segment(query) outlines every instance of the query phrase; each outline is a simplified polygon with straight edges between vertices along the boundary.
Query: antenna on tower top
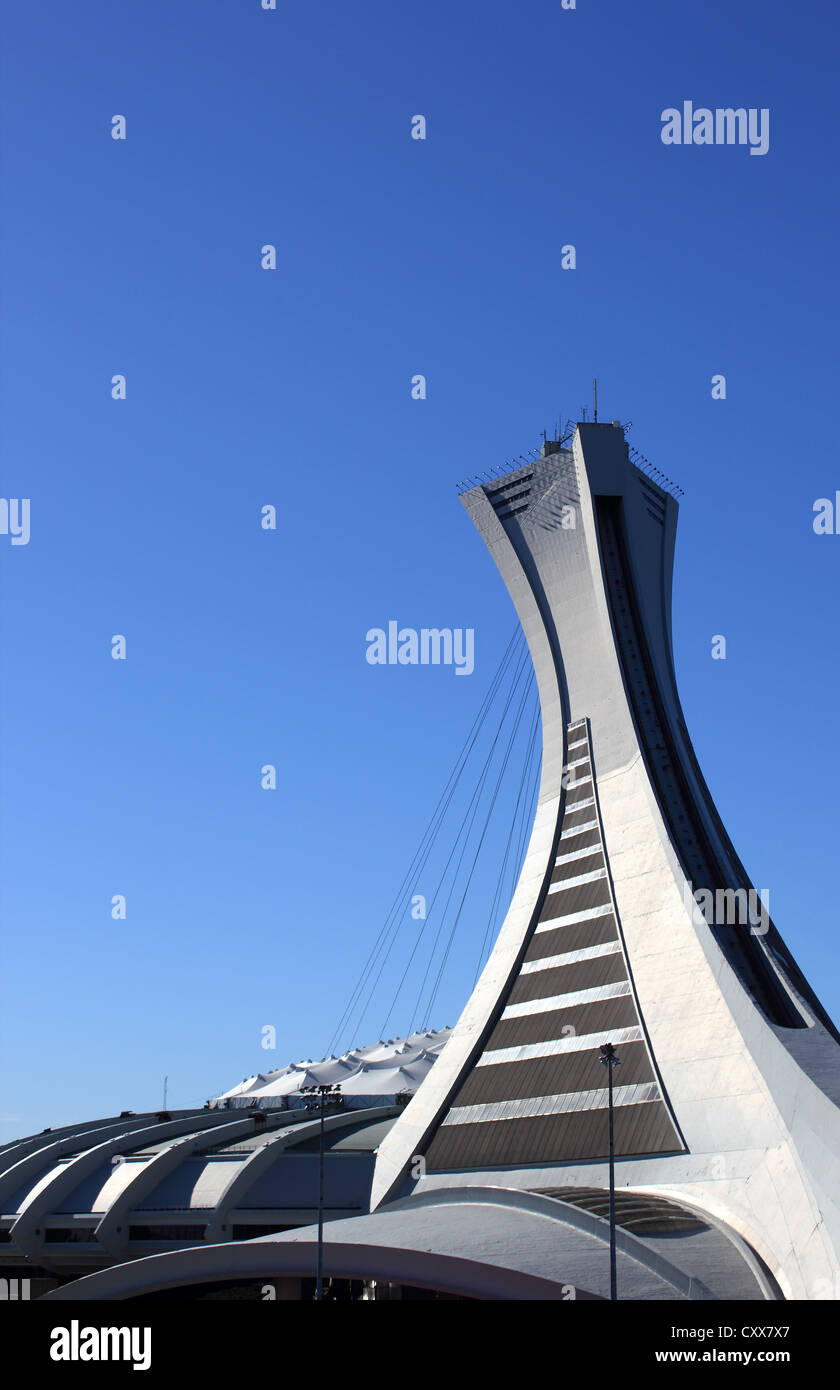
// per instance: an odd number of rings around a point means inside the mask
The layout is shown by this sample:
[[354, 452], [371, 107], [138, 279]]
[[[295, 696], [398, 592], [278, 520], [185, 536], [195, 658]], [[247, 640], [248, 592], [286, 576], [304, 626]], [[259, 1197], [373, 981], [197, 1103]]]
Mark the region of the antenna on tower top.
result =
[[598, 417], [597, 385], [597, 378], [593, 378], [593, 419], [594, 423], [597, 423]]

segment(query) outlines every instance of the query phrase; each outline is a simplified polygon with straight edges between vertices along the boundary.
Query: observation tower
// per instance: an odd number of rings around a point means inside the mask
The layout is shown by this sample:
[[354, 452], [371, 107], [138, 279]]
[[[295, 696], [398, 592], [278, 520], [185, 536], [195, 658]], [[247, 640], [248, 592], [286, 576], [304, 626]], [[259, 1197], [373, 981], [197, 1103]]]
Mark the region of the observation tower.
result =
[[465, 488], [461, 499], [504, 579], [528, 642], [542, 706], [543, 762], [536, 817], [517, 888], [489, 959], [440, 1060], [380, 1146], [373, 1183], [372, 1207], [445, 1188], [489, 1187], [562, 1197], [607, 1187], [607, 1080], [599, 1049], [612, 1042], [622, 1062], [614, 1080], [617, 1190], [673, 1201], [733, 1234], [770, 1274], [785, 1298], [838, 1298], [840, 1261], [840, 1044], [837, 1031], [794, 960], [736, 854], [702, 776], [681, 711], [672, 656], [671, 589], [679, 488], [633, 462], [621, 424], [581, 423], [563, 440], [545, 441], [541, 456], [496, 480]]

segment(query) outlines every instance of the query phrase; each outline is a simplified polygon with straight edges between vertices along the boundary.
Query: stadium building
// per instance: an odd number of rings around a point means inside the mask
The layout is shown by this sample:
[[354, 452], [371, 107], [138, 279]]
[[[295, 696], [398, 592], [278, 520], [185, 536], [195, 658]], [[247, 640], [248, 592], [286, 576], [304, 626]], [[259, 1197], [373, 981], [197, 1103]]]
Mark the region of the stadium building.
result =
[[[630, 453], [621, 424], [580, 423], [521, 467], [464, 487], [461, 499], [500, 570], [527, 640], [540, 696], [543, 756], [535, 820], [515, 893], [489, 958], [451, 1036], [410, 1037], [343, 1063], [390, 1071], [389, 1091], [377, 1084], [327, 1117], [325, 1275], [334, 1298], [600, 1299], [610, 1297], [607, 1153], [610, 1113], [614, 1121], [618, 1294], [623, 1300], [832, 1299], [840, 1294], [840, 1044], [836, 1030], [795, 961], [760, 900], [721, 823], [691, 745], [675, 685], [670, 600], [679, 489]], [[310, 1298], [317, 1246], [312, 1197], [317, 1124], [303, 1109], [299, 1084], [319, 1085], [314, 1067], [300, 1084], [290, 1072], [250, 1079], [199, 1113], [117, 1119], [23, 1142], [4, 1151], [0, 1187], [5, 1266], [43, 1279], [62, 1268], [79, 1275], [44, 1295], [52, 1300], [200, 1297]], [[611, 1110], [603, 1049], [611, 1044], [618, 1059]]]

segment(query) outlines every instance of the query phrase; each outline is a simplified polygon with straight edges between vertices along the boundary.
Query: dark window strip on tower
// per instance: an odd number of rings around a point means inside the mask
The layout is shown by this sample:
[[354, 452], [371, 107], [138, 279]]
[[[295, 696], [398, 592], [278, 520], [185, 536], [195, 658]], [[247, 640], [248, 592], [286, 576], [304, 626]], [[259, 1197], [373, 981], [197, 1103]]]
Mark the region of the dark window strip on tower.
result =
[[567, 764], [573, 779], [567, 787], [554, 861], [541, 908], [517, 974], [509, 986], [480, 1056], [466, 1075], [426, 1154], [429, 1171], [605, 1158], [607, 1148], [607, 1090], [599, 1046], [609, 1040], [619, 1048], [623, 1066], [616, 1092], [616, 1152], [622, 1155], [671, 1152], [683, 1146], [662, 1095], [644, 1033], [616, 919], [599, 811], [594, 791], [588, 721], [578, 721], [567, 728]]

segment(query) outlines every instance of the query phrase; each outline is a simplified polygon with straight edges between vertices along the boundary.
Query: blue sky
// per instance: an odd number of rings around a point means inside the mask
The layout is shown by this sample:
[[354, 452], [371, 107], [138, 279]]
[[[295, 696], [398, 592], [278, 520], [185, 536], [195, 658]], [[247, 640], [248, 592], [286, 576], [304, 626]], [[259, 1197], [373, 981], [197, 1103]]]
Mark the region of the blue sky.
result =
[[[90, 0], [82, 7], [11, 2], [3, 17], [2, 495], [31, 498], [31, 542], [17, 548], [0, 536], [0, 746], [5, 1085], [2, 1136], [159, 1102], [167, 1073], [170, 1105], [196, 1104], [254, 1071], [323, 1053], [514, 628], [510, 599], [455, 496], [457, 480], [525, 451], [561, 416], [577, 418], [598, 375], [602, 418], [632, 419], [631, 442], [683, 486], [674, 593], [676, 664], [688, 726], [723, 819], [756, 885], [770, 888], [773, 917], [831, 1013], [840, 1013], [835, 870], [838, 784], [836, 605], [840, 536], [814, 536], [813, 502], [840, 489], [836, 449], [836, 10], [822, 3], [579, 0], [573, 12], [545, 3], [288, 4], [266, 13], [257, 0]], [[475, 629], [476, 671], [367, 665], [364, 633], [387, 622]], [[682, 104], [770, 108], [770, 150], [662, 145], [661, 111]], [[454, 1023], [471, 985], [486, 924], [486, 898], [461, 923], [432, 1023]], [[375, 1009], [354, 1042], [374, 1041], [381, 1021]], [[278, 507], [277, 531], [260, 530], [262, 505]], [[258, 252], [276, 244], [279, 269], [262, 271]], [[263, 764], [277, 765], [277, 791], [260, 789]], [[577, 269], [561, 270], [561, 245], [577, 246]], [[727, 636], [727, 661], [711, 660], [711, 637]], [[260, 1049], [263, 1025], [277, 1027], [277, 1052]], [[427, 400], [410, 399], [413, 374], [427, 376]], [[111, 920], [113, 894], [127, 895], [126, 921]], [[428, 118], [427, 140], [409, 138], [415, 113]], [[127, 661], [110, 658], [115, 633], [127, 636]], [[113, 114], [127, 117], [126, 141], [110, 138]], [[726, 375], [727, 400], [711, 399], [711, 377]], [[126, 400], [111, 400], [113, 374], [127, 376]]]

